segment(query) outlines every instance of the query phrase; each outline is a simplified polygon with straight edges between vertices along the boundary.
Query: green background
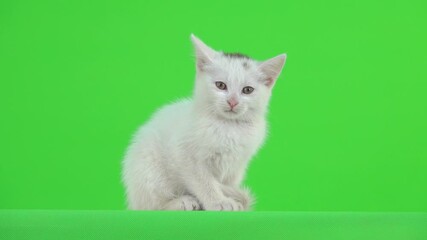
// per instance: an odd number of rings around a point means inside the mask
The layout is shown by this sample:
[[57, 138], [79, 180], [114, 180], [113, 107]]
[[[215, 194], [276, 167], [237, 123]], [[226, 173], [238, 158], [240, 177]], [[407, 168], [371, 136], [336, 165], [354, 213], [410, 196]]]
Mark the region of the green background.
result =
[[375, 0], [349, 1], [290, 0], [286, 1], [108, 1], [12, 1], [0, 0], [0, 208], [39, 209], [125, 209], [124, 192], [120, 180], [120, 166], [124, 151], [133, 133], [157, 108], [178, 98], [192, 94], [194, 74], [194, 62], [189, 33], [194, 33], [214, 48], [227, 51], [239, 51], [261, 60], [286, 52], [288, 59], [283, 73], [275, 87], [269, 115], [270, 137], [251, 165], [246, 182], [259, 199], [255, 210], [309, 211], [427, 211], [427, 5], [425, 1], [408, 0], [384, 1]]
[[69, 240], [100, 239], [104, 240], [117, 239], [136, 240], [147, 239], [206, 240], [210, 239], [233, 240], [265, 239], [270, 240], [392, 240], [425, 240], [427, 236], [427, 213], [386, 213], [308, 212], [280, 212], [272, 211], [260, 212], [188, 212], [154, 211], [126, 211], [104, 210], [99, 211], [85, 210], [0, 210], [0, 239], [5, 240]]

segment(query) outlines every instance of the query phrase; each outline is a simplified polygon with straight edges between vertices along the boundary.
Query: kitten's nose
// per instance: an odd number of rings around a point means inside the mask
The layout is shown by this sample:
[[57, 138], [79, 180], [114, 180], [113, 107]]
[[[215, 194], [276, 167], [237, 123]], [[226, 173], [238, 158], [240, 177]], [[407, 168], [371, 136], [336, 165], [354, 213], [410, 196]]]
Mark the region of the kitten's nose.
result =
[[237, 105], [238, 105], [237, 99], [236, 101], [233, 97], [233, 99], [227, 100], [227, 102], [231, 108], [232, 109]]

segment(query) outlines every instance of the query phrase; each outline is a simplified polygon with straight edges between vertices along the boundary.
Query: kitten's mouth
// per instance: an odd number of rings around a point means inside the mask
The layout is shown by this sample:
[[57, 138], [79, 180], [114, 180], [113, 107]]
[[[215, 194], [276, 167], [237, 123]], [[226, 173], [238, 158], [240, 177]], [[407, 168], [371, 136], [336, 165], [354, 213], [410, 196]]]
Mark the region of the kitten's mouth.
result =
[[236, 112], [231, 109], [229, 110], [224, 111], [228, 113], [236, 114], [238, 112]]

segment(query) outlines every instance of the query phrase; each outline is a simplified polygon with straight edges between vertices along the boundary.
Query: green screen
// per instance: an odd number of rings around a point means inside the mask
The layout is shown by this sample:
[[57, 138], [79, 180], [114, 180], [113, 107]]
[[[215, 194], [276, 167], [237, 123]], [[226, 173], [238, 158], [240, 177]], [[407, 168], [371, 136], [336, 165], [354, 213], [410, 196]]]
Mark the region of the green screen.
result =
[[283, 73], [275, 86], [269, 112], [270, 133], [266, 144], [251, 163], [246, 181], [257, 197], [255, 210], [310, 211], [427, 211], [427, 5], [425, 1], [408, 0], [384, 1], [377, 0], [347, 1], [288, 0], [284, 1], [79, 1], [5, 1], [0, 1], [0, 209], [125, 209], [124, 191], [120, 179], [121, 161], [132, 134], [159, 107], [176, 99], [192, 95], [195, 68], [190, 33], [195, 34], [215, 49], [234, 52], [239, 51], [262, 61], [286, 51], [288, 58]]

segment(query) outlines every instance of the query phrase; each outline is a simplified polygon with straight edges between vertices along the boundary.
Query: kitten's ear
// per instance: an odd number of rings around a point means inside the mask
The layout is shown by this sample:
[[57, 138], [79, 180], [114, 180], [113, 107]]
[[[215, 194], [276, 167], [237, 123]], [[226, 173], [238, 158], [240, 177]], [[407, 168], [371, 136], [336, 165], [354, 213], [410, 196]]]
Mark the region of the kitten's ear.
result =
[[201, 71], [203, 71], [206, 65], [211, 64], [217, 52], [208, 46], [193, 34], [191, 34], [191, 39], [193, 43], [195, 49], [196, 57], [196, 61], [197, 69]]
[[264, 77], [263, 82], [264, 80], [266, 86], [271, 87], [273, 86], [276, 80], [279, 76], [282, 70], [286, 60], [287, 56], [286, 54], [282, 54], [272, 58], [260, 63], [258, 68], [264, 75]]

